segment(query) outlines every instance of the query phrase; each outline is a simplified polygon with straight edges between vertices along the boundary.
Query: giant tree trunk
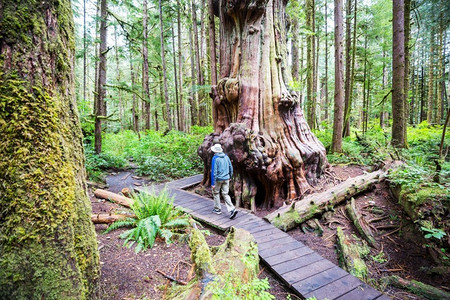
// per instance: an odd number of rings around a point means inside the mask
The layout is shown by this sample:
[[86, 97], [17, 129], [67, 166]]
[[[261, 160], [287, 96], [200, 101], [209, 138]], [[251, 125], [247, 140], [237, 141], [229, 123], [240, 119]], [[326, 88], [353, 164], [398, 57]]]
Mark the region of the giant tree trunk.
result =
[[404, 21], [404, 0], [393, 0], [393, 53], [392, 62], [393, 68], [392, 91], [392, 114], [393, 118], [392, 131], [392, 138], [391, 142], [393, 146], [401, 148], [406, 147], [406, 139], [404, 127], [405, 125], [405, 99], [404, 88], [405, 64]]
[[97, 299], [97, 287], [100, 275], [99, 260], [95, 230], [90, 220], [91, 208], [86, 189], [82, 134], [76, 107], [73, 72], [73, 66], [75, 47], [73, 18], [70, 1], [23, 1], [3, 0], [0, 5], [0, 132], [1, 139], [0, 154], [0, 271], [0, 299]]
[[328, 164], [323, 145], [311, 132], [303, 116], [297, 97], [289, 92], [285, 84], [290, 78], [286, 64], [286, 51], [284, 26], [278, 26], [285, 23], [285, 0], [242, 1], [238, 3], [222, 0], [220, 4], [220, 10], [214, 13], [219, 16], [221, 22], [220, 35], [220, 78], [217, 89], [218, 97], [213, 101], [217, 115], [216, 132], [206, 137], [198, 152], [205, 164], [203, 184], [209, 184], [209, 173], [212, 154], [210, 148], [214, 142], [220, 142], [232, 161], [235, 170], [232, 189], [238, 206], [250, 207], [252, 203], [266, 207], [282, 205], [284, 200], [292, 200], [301, 196], [309, 189]]

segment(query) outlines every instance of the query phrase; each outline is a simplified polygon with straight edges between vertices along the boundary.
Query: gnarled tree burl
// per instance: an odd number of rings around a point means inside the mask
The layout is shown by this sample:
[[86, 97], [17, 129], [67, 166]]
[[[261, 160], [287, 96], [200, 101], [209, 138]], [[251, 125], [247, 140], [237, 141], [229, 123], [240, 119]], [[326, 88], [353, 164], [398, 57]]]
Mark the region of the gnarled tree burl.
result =
[[249, 207], [253, 210], [259, 205], [266, 208], [271, 206], [280, 207], [286, 199], [290, 201], [299, 197], [311, 187], [328, 164], [324, 148], [320, 141], [312, 134], [304, 118], [297, 96], [289, 91], [287, 85], [291, 78], [286, 64], [285, 7], [287, 0], [265, 0], [247, 1], [215, 0], [215, 13], [220, 19], [220, 78], [217, 85], [212, 87], [213, 108], [216, 115], [215, 132], [206, 137], [198, 152], [205, 164], [204, 179], [203, 184], [209, 184], [209, 173], [212, 153], [209, 149], [214, 142], [220, 142], [232, 161], [235, 171], [232, 186], [237, 206]]

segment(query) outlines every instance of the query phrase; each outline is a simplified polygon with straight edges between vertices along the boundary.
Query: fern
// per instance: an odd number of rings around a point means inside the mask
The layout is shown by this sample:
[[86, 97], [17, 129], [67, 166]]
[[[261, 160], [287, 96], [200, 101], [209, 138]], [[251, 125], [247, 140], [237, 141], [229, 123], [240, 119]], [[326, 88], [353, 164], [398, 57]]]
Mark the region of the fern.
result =
[[111, 224], [103, 233], [105, 234], [122, 227], [128, 227], [132, 226], [136, 224], [136, 219], [130, 218], [128, 218], [124, 220], [117, 221]]
[[167, 228], [180, 228], [180, 227], [184, 228], [189, 226], [189, 220], [186, 218], [182, 218], [184, 219], [174, 219], [164, 224], [164, 227]]

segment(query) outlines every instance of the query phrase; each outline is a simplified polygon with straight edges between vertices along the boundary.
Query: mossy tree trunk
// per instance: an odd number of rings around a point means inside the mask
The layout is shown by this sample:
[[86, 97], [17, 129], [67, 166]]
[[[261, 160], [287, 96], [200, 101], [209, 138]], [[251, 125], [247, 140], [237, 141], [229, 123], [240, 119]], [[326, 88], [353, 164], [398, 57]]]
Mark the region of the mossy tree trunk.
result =
[[238, 206], [250, 207], [254, 208], [258, 205], [265, 207], [282, 205], [284, 200], [293, 200], [304, 194], [321, 174], [324, 167], [328, 165], [323, 145], [312, 133], [303, 116], [297, 96], [289, 91], [285, 83], [290, 81], [290, 74], [286, 64], [285, 9], [286, 1], [276, 0], [241, 1], [237, 2], [221, 0], [215, 3], [216, 13], [220, 19], [220, 79], [217, 87], [213, 87], [214, 109], [217, 116], [214, 133], [206, 137], [198, 152], [204, 162], [204, 184], [209, 184], [209, 173], [212, 154], [210, 148], [213, 143], [220, 142], [232, 161], [235, 169], [234, 181], [232, 189]]
[[95, 231], [90, 219], [91, 209], [86, 190], [82, 136], [75, 100], [73, 66], [75, 44], [72, 12], [69, 0], [51, 1], [19, 1], [5, 0], [0, 3], [0, 135], [2, 139], [0, 147], [0, 221], [0, 299], [96, 299], [100, 268]]

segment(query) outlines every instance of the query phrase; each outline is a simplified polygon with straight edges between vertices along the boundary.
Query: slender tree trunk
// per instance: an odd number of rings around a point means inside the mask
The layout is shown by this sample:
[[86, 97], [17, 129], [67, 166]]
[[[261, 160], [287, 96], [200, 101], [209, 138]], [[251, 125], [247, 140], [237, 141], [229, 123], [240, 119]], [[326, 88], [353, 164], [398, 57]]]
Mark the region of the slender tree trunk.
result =
[[290, 81], [290, 71], [287, 67], [286, 41], [285, 28], [278, 24], [285, 24], [285, 0], [268, 0], [259, 2], [247, 1], [221, 1], [218, 12], [220, 19], [220, 79], [218, 85], [219, 102], [215, 103], [218, 113], [216, 132], [206, 137], [198, 151], [204, 162], [204, 184], [208, 184], [211, 156], [210, 146], [216, 141], [220, 143], [232, 161], [235, 172], [231, 189], [234, 194], [237, 203], [249, 208], [257, 206], [281, 206], [285, 200], [291, 201], [301, 195], [310, 188], [327, 163], [323, 146], [310, 131], [301, 111], [296, 95], [289, 92], [286, 83]]
[[100, 35], [99, 58], [98, 77], [96, 98], [95, 127], [94, 131], [95, 137], [95, 152], [98, 154], [102, 152], [102, 117], [106, 115], [106, 103], [105, 99], [106, 95], [106, 91], [104, 86], [106, 83], [107, 53], [107, 0], [101, 0], [100, 13]]
[[308, 124], [312, 130], [315, 128], [315, 115], [314, 84], [314, 77], [315, 61], [314, 57], [315, 55], [315, 51], [314, 22], [314, 0], [306, 0], [306, 24], [307, 28], [310, 32], [307, 36], [307, 67], [307, 73], [306, 77], [307, 83], [307, 116]]
[[425, 105], [425, 73], [423, 64], [422, 63], [421, 72], [421, 95], [420, 114], [420, 122], [422, 122], [426, 120]]
[[444, 101], [445, 84], [444, 73], [445, 75], [444, 65], [444, 61], [443, 63], [444, 57], [443, 52], [444, 48], [443, 41], [444, 26], [443, 21], [444, 17], [442, 11], [440, 14], [439, 38], [438, 57], [439, 60], [438, 65], [438, 91], [436, 95], [436, 122], [439, 126], [444, 117], [444, 106], [443, 99]]
[[151, 128], [151, 106], [150, 101], [149, 78], [149, 72], [148, 49], [148, 0], [143, 0], [143, 37], [142, 52], [143, 62], [142, 75], [142, 82], [144, 105], [144, 111], [145, 129], [148, 130]]
[[[116, 69], [116, 80], [118, 85], [120, 85], [121, 78], [120, 65], [119, 54], [117, 38], [117, 27], [115, 24], [114, 29], [114, 35], [115, 49]], [[123, 104], [122, 93], [120, 89], [118, 89], [118, 114], [120, 125], [120, 129], [123, 129], [123, 121], [124, 123], [123, 116]]]
[[165, 60], [164, 43], [164, 29], [163, 25], [162, 6], [161, 0], [159, 0], [159, 13], [160, 33], [161, 53], [162, 69], [163, 75], [164, 93], [164, 97], [166, 112], [167, 121], [168, 125], [168, 130], [171, 131], [172, 129], [172, 119], [170, 107], [168, 91], [167, 78], [166, 64]]
[[351, 10], [352, 0], [346, 0], [346, 17], [345, 22], [346, 26], [345, 45], [345, 92], [344, 96], [345, 96], [344, 102], [345, 106], [344, 111], [344, 125], [343, 136], [345, 137], [350, 135], [350, 120], [349, 115], [351, 111], [350, 104], [351, 106], [350, 100], [350, 96], [352, 92], [351, 89], [351, 20], [352, 8]]
[[83, 101], [86, 101], [86, 91], [87, 67], [87, 39], [86, 20], [86, 1], [88, 0], [83, 0]]
[[404, 48], [405, 52], [405, 65], [404, 69], [405, 73], [404, 78], [404, 117], [403, 119], [404, 123], [403, 128], [404, 132], [403, 134], [405, 138], [405, 143], [406, 145], [407, 134], [407, 130], [409, 111], [409, 91], [410, 87], [409, 84], [410, 62], [410, 20], [411, 0], [404, 0], [404, 40], [405, 44]]
[[[100, 40], [99, 31], [99, 21], [94, 22], [96, 23], [95, 46], [95, 60], [94, 81], [94, 92], [93, 90], [94, 105], [93, 112], [95, 116], [97, 109], [97, 96], [98, 86], [97, 88], [98, 80], [98, 74], [99, 62], [98, 60], [100, 56], [99, 53], [99, 43], [96, 41]], [[101, 0], [97, 0], [96, 19], [96, 20], [100, 20], [100, 14]]]
[[181, 131], [185, 131], [185, 118], [184, 111], [183, 88], [183, 67], [182, 50], [181, 33], [182, 35], [181, 28], [181, 12], [180, 14], [181, 7], [180, 0], [177, 0], [177, 20], [178, 42], [178, 60], [179, 68], [178, 66], [179, 74], [179, 83], [180, 81], [179, 90], [179, 100], [180, 106], [179, 111], [180, 109], [179, 124], [179, 130]]
[[190, 49], [191, 71], [191, 94], [189, 98], [190, 107], [191, 119], [191, 125], [199, 125], [198, 115], [198, 109], [196, 93], [195, 89], [196, 77], [195, 75], [197, 70], [196, 71], [195, 62], [195, 53], [193, 39], [193, 27], [190, 28], [189, 35], [190, 44], [189, 51]]
[[410, 124], [415, 124], [414, 118], [416, 106], [416, 87], [417, 89], [416, 82], [416, 72], [417, 66], [415, 65], [414, 64], [411, 76], [411, 84], [412, 88], [411, 95], [411, 100], [409, 112], [409, 120]]
[[70, 1], [25, 1], [3, 0], [0, 5], [0, 14], [2, 21], [0, 28], [0, 134], [1, 138], [0, 155], [0, 271], [0, 299], [97, 299], [100, 276], [99, 257], [95, 229], [90, 219], [91, 207], [86, 188], [85, 161], [82, 142], [83, 136], [76, 107], [74, 76], [75, 40], [73, 16]]
[[433, 124], [435, 119], [434, 118], [433, 109], [434, 95], [433, 91], [434, 83], [434, 60], [433, 62], [434, 56], [434, 26], [431, 31], [430, 45], [429, 58], [429, 67], [428, 96], [428, 100], [427, 121], [429, 124]]
[[300, 71], [299, 46], [299, 38], [300, 32], [299, 21], [296, 17], [292, 18], [292, 38], [291, 45], [292, 63], [291, 61], [292, 69], [292, 74], [293, 78], [297, 83], [299, 80]]
[[[137, 94], [133, 93], [132, 104], [132, 119], [133, 129], [137, 134], [139, 131], [139, 123], [137, 109], [136, 95]], [[131, 41], [129, 41], [129, 45], [130, 65], [130, 69], [131, 85], [133, 90], [135, 90], [135, 73], [133, 64], [132, 53], [132, 45]]]
[[328, 17], [328, 4], [326, 0], [324, 5], [325, 9], [325, 20], [324, 24], [325, 30], [325, 79], [324, 81], [325, 87], [324, 86], [325, 91], [325, 97], [324, 114], [324, 118], [327, 123], [329, 118], [328, 113], [329, 108], [328, 89], [328, 37], [328, 23], [327, 25]]
[[211, 95], [213, 102], [212, 115], [213, 113], [213, 122], [214, 128], [216, 131], [217, 117], [217, 111], [215, 103], [219, 101], [219, 96], [217, 90], [217, 71], [216, 48], [216, 39], [214, 13], [213, 0], [208, 0], [208, 7], [209, 29], [209, 49], [210, 53], [211, 83]]
[[342, 152], [342, 139], [344, 107], [344, 99], [343, 90], [344, 86], [343, 65], [343, 4], [342, 0], [334, 0], [334, 5], [335, 43], [335, 85], [334, 108], [333, 138], [332, 141], [332, 152]]
[[172, 37], [172, 45], [173, 57], [174, 77], [175, 95], [176, 115], [176, 120], [174, 124], [177, 130], [180, 130], [180, 107], [178, 91], [178, 81], [176, 57], [175, 45], [174, 30], [174, 25], [173, 23], [171, 27]]
[[404, 0], [393, 0], [393, 59], [392, 63], [393, 65], [392, 94], [392, 114], [393, 118], [392, 133], [392, 145], [396, 147], [402, 148], [406, 147], [406, 139], [404, 127], [405, 125], [405, 98], [404, 91], [405, 61], [405, 47], [404, 16]]
[[364, 58], [363, 77], [363, 99], [362, 118], [362, 129], [364, 134], [365, 132], [365, 122], [367, 115], [367, 96], [366, 91], [367, 91], [366, 87], [367, 77], [367, 51], [368, 53], [367, 43], [368, 39], [367, 34], [365, 34], [364, 41]]
[[[200, 56], [201, 55], [199, 46], [198, 33], [197, 23], [196, 8], [195, 0], [191, 0], [192, 10], [193, 37], [194, 43], [194, 50], [196, 67], [197, 87], [203, 87], [204, 83], [204, 80], [202, 68]], [[207, 122], [206, 106], [204, 94], [203, 89], [201, 88], [197, 88], [198, 104], [198, 125], [205, 126]]]

